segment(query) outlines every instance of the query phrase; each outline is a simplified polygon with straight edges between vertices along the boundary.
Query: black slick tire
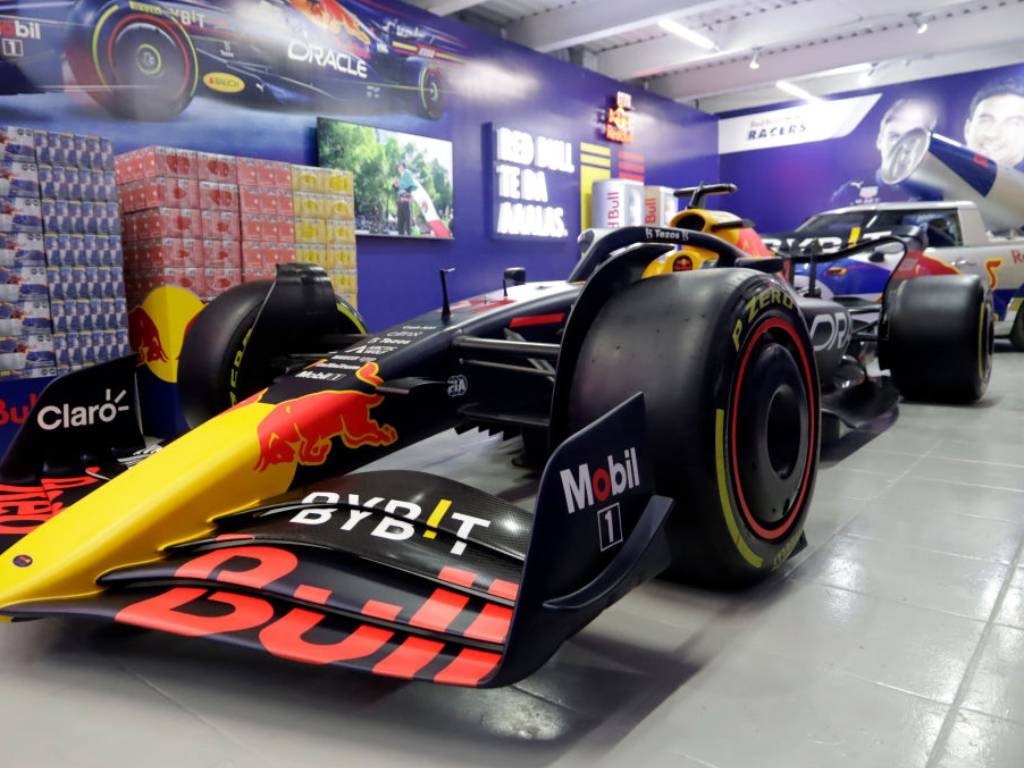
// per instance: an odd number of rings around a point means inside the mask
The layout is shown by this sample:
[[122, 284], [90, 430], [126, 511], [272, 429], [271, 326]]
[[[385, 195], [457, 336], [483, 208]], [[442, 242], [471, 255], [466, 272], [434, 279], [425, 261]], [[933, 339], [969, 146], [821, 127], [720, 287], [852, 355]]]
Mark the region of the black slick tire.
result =
[[980, 278], [972, 275], [926, 276], [902, 281], [886, 294], [879, 347], [880, 364], [889, 370], [901, 394], [907, 399], [937, 402], [968, 403], [979, 399], [986, 390], [991, 372], [993, 345], [993, 315], [991, 302]]
[[248, 396], [252, 392], [241, 392], [237, 390], [238, 369], [249, 335], [262, 305], [273, 283], [268, 280], [245, 283], [230, 289], [215, 299], [197, 315], [184, 340], [178, 368], [178, 390], [187, 423], [193, 428]]
[[735, 589], [758, 581], [782, 564], [798, 545], [812, 496], [820, 442], [819, 384], [812, 346], [792, 292], [774, 277], [743, 268], [676, 273], [635, 282], [608, 299], [587, 331], [573, 369], [568, 408], [568, 429], [577, 431], [638, 390], [645, 394], [649, 449], [657, 492], [675, 498], [677, 507], [669, 521], [673, 550], [671, 574], [706, 586]]

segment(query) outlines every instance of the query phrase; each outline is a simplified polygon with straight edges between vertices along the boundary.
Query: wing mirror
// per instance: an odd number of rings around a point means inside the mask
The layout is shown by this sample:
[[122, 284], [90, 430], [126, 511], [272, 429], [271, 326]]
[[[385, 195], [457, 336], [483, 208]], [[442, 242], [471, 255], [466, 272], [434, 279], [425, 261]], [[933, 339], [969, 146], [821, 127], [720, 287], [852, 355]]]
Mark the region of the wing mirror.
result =
[[503, 277], [503, 292], [507, 298], [507, 288], [510, 284], [514, 286], [522, 285], [526, 283], [526, 269], [522, 267], [509, 267], [504, 270]]

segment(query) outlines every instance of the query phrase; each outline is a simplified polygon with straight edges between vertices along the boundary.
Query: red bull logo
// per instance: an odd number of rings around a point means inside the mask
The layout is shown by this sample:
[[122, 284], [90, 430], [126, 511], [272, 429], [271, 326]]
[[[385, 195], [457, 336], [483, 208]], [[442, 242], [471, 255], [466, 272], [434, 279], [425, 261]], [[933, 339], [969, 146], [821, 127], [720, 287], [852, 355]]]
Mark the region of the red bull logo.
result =
[[[381, 425], [371, 417], [371, 411], [384, 401], [384, 396], [353, 390], [332, 391], [328, 390], [285, 401], [275, 406], [257, 427], [261, 457], [254, 468], [261, 473], [274, 464], [295, 463], [306, 465], [322, 465], [330, 452], [333, 438], [339, 437], [347, 448], [353, 449], [365, 446], [385, 446], [393, 443], [398, 439], [397, 431], [391, 425]], [[382, 384], [377, 363], [366, 363], [356, 373], [356, 378], [374, 388]]]
[[129, 312], [129, 340], [131, 345], [137, 352], [139, 357], [138, 364], [141, 365], [147, 362], [168, 362], [169, 358], [161, 341], [160, 330], [150, 315], [142, 306], [138, 306]]

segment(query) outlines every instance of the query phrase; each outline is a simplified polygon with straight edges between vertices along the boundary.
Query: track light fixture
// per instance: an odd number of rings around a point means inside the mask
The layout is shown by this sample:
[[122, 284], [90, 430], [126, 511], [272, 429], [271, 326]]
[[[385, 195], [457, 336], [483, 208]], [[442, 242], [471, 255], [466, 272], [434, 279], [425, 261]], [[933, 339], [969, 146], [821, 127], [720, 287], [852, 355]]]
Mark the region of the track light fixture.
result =
[[912, 23], [915, 25], [917, 34], [924, 34], [928, 28], [928, 23], [924, 20], [922, 18], [920, 14], [910, 14], [909, 17]]
[[755, 49], [752, 57], [749, 63], [749, 69], [756, 70], [760, 68], [759, 57], [760, 49]]

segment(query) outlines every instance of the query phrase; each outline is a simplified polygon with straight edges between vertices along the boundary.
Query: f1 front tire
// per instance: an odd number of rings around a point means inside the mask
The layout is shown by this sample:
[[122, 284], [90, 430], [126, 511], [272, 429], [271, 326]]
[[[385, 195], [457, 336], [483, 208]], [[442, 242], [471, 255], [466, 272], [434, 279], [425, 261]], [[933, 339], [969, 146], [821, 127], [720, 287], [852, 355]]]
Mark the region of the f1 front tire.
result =
[[771, 276], [749, 270], [733, 269], [670, 274], [636, 282], [612, 297], [597, 315], [580, 349], [570, 391], [568, 424], [571, 431], [581, 428], [636, 391], [644, 392], [650, 452], [657, 492], [676, 498], [676, 509], [669, 521], [673, 550], [672, 574], [710, 587], [729, 588], [752, 584], [780, 566], [798, 546], [813, 492], [820, 442], [819, 386], [813, 348], [791, 290]]

